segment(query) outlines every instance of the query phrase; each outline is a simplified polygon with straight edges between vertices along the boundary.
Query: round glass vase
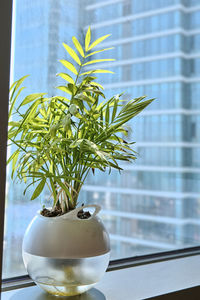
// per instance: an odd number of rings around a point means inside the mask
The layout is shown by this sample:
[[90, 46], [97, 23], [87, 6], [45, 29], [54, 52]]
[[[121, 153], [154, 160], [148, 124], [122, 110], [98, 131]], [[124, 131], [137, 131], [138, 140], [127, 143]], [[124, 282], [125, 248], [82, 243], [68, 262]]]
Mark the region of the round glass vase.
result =
[[[44, 217], [38, 212], [29, 225], [24, 236], [22, 248], [22, 253], [25, 266], [29, 275], [35, 283], [48, 293], [59, 296], [71, 296], [83, 293], [91, 288], [101, 279], [105, 272], [109, 262], [110, 252], [110, 245], [109, 236], [101, 220], [97, 215], [101, 208], [96, 205], [87, 205], [82, 207], [77, 208], [72, 211], [61, 216], [51, 217]], [[87, 219], [81, 219], [77, 217], [78, 211], [91, 206], [95, 209], [91, 216]]]

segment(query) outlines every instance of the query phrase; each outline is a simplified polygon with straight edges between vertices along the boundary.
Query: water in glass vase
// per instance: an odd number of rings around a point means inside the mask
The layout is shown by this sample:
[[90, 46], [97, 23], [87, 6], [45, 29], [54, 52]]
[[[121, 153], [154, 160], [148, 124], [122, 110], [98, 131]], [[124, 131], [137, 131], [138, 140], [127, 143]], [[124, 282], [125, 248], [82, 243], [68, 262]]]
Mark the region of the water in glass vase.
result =
[[109, 252], [103, 255], [92, 257], [76, 259], [56, 258], [51, 258], [33, 255], [23, 251], [23, 257], [26, 268], [30, 276], [37, 285], [47, 292], [54, 295], [61, 296], [71, 296], [75, 295], [80, 294], [90, 289], [96, 283], [102, 278], [108, 265], [110, 253]]

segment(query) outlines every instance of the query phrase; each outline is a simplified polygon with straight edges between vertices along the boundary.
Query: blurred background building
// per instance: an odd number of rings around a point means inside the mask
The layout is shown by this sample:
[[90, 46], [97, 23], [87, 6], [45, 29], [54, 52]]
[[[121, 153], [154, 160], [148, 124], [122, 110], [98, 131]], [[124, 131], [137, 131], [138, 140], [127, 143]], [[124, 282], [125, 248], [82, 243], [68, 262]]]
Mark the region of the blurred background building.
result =
[[[80, 201], [86, 203], [90, 202], [99, 204], [103, 207], [102, 216], [111, 236], [112, 252], [112, 259], [145, 254], [198, 245], [200, 241], [200, 180], [200, 99], [200, 0], [96, 0], [76, 0], [72, 1], [62, 0], [15, 0], [14, 22], [15, 34], [13, 45], [14, 50], [13, 79], [15, 80], [26, 74], [32, 75], [26, 80], [27, 93], [45, 91], [51, 96], [57, 92], [53, 88], [59, 84], [54, 75], [62, 69], [57, 60], [66, 56], [61, 42], [71, 43], [71, 37], [75, 35], [82, 39], [86, 28], [91, 25], [93, 40], [110, 32], [111, 36], [100, 46], [116, 48], [95, 56], [97, 57], [116, 58], [116, 62], [103, 64], [98, 66], [112, 69], [116, 75], [107, 74], [98, 76], [100, 83], [104, 84], [107, 97], [125, 91], [124, 98], [129, 99], [145, 95], [156, 100], [139, 116], [129, 124], [132, 130], [128, 138], [137, 142], [134, 149], [139, 153], [137, 161], [133, 164], [123, 164], [124, 172], [120, 174], [114, 170], [110, 175], [103, 173], [90, 174], [80, 197]], [[5, 233], [4, 278], [25, 272], [20, 256], [22, 237], [28, 223], [40, 207], [40, 201], [29, 203], [28, 196], [23, 197], [23, 187], [19, 184], [13, 184], [8, 177], [7, 210]], [[14, 260], [16, 268], [12, 269]], [[15, 244], [16, 252], [12, 251]]]
[[117, 57], [117, 61], [110, 65], [116, 75], [101, 75], [101, 80], [105, 85], [108, 95], [117, 94], [124, 90], [127, 98], [145, 95], [158, 98], [145, 111], [132, 122], [132, 128], [131, 138], [136, 142], [136, 150], [140, 153], [137, 162], [131, 165], [124, 165], [125, 171], [120, 175], [116, 172], [105, 179], [105, 175], [101, 173], [94, 177], [91, 173], [87, 185], [84, 189], [86, 194], [85, 199], [97, 199], [105, 209], [104, 215], [110, 231], [113, 244], [117, 256], [128, 256], [183, 247], [198, 244], [200, 240], [199, 227], [199, 194], [200, 188], [199, 181], [200, 163], [199, 158], [200, 126], [200, 104], [198, 98], [200, 91], [200, 1], [163, 0], [143, 1], [126, 0], [122, 1], [90, 1], [86, 7], [85, 27], [90, 24], [95, 37], [109, 33], [113, 35], [101, 47], [115, 46], [115, 50], [110, 52], [111, 56]]

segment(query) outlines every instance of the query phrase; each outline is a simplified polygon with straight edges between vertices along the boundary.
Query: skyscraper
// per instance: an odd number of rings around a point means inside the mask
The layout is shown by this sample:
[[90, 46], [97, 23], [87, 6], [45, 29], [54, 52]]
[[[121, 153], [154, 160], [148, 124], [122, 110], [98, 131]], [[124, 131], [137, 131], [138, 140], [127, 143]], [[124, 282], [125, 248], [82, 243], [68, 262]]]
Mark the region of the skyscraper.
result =
[[87, 14], [85, 26], [90, 24], [95, 37], [110, 33], [113, 35], [101, 47], [115, 46], [115, 50], [110, 52], [111, 56], [117, 57], [117, 61], [109, 65], [117, 75], [101, 76], [101, 82], [105, 84], [107, 95], [118, 94], [125, 90], [125, 97], [130, 98], [146, 95], [152, 98], [157, 98], [146, 110], [131, 123], [132, 127], [131, 139], [136, 142], [135, 149], [140, 154], [135, 164], [131, 165], [124, 165], [125, 171], [119, 176], [116, 171], [111, 177], [105, 178], [105, 174], [98, 174], [98, 178], [91, 175], [85, 188], [87, 194], [86, 199], [97, 198], [103, 203], [104, 211], [111, 234], [118, 255], [122, 256], [166, 250], [198, 244], [200, 240], [199, 232], [199, 175], [200, 171], [198, 157], [199, 153], [199, 121], [200, 105], [198, 99], [198, 95], [200, 91], [200, 49], [198, 41], [200, 40], [200, 8], [199, 1], [169, 0], [142, 1], [126, 0], [109, 1], [89, 1], [85, 9]]

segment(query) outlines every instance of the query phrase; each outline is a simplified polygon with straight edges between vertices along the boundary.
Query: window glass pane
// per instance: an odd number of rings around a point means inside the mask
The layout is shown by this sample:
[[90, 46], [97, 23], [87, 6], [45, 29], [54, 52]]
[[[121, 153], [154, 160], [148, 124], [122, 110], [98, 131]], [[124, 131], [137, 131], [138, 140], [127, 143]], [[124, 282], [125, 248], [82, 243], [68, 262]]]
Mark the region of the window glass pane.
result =
[[[122, 137], [136, 142], [134, 148], [138, 153], [138, 159], [132, 164], [120, 163], [124, 170], [121, 175], [114, 170], [109, 176], [108, 172], [96, 172], [95, 176], [90, 172], [80, 195], [80, 203], [96, 203], [102, 206], [101, 215], [110, 234], [112, 250], [111, 259], [121, 258], [198, 245], [200, 241], [199, 219], [200, 215], [200, 129], [200, 86], [199, 82], [200, 72], [200, 60], [198, 56], [200, 52], [200, 22], [198, 0], [183, 1], [165, 0], [121, 0], [106, 1], [84, 0], [14, 0], [13, 17], [11, 81], [17, 80], [22, 76], [30, 74], [25, 83], [26, 88], [23, 92], [23, 97], [29, 93], [44, 92], [51, 96], [59, 93], [55, 88], [64, 82], [54, 75], [64, 70], [57, 60], [67, 57], [62, 41], [72, 46], [71, 38], [75, 35], [83, 42], [83, 34], [88, 26], [91, 25], [93, 40], [105, 34], [112, 34], [104, 43], [105, 48], [115, 45], [115, 49], [97, 54], [96, 58], [115, 58], [118, 62], [102, 64], [102, 68], [111, 68], [116, 74], [102, 74], [98, 76], [100, 83], [104, 84], [107, 97], [123, 92], [126, 100], [144, 95], [156, 99], [142, 114], [128, 123], [131, 129], [128, 137]], [[6, 207], [3, 272], [5, 278], [24, 274], [25, 270], [22, 262], [21, 253], [22, 238], [28, 224], [42, 204], [47, 202], [50, 196], [47, 190], [36, 200], [30, 201], [32, 190], [23, 195], [25, 185], [17, 181], [11, 181], [11, 167], [7, 171]], [[12, 147], [9, 151], [8, 156], [16, 148]], [[178, 4], [182, 5], [184, 9], [180, 10]]]

